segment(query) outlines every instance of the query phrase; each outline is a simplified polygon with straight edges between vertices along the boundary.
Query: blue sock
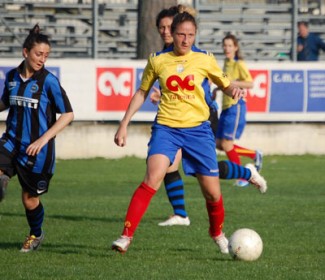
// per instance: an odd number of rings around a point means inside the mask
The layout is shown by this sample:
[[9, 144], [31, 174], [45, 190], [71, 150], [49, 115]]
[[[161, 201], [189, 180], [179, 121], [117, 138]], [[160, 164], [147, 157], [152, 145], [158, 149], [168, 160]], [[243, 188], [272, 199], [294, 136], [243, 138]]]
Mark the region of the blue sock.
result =
[[31, 210], [25, 210], [28, 223], [30, 227], [30, 235], [34, 235], [37, 237], [41, 236], [42, 232], [42, 230], [41, 228], [43, 223], [44, 215], [44, 210], [43, 206], [40, 201], [38, 206], [35, 209]]
[[219, 175], [220, 179], [242, 179], [249, 180], [251, 176], [251, 171], [247, 168], [243, 166], [237, 164], [230, 161], [220, 161], [219, 163], [218, 161], [219, 169]]
[[187, 217], [187, 213], [185, 209], [184, 188], [184, 184], [182, 179], [178, 171], [173, 171], [175, 172], [168, 173], [165, 175], [164, 182], [168, 198], [173, 208], [174, 214], [174, 215], [178, 215], [183, 217]]

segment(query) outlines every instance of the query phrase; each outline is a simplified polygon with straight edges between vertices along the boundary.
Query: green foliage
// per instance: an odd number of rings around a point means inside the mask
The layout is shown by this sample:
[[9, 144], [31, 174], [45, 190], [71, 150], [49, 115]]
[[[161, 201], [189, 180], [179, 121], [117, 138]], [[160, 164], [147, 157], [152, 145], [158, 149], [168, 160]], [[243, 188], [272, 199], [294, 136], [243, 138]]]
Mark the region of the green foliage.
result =
[[212, 279], [281, 279], [296, 280], [325, 279], [324, 259], [325, 251], [325, 194], [324, 190], [325, 174], [325, 157], [309, 156], [270, 156], [265, 159], [262, 173], [268, 181], [269, 191], [263, 196], [254, 187], [240, 188], [233, 186], [234, 181], [221, 181], [226, 213], [226, 218], [224, 230], [228, 236], [238, 228], [247, 227], [256, 230], [262, 237], [264, 244], [264, 250], [260, 259], [254, 262], [233, 261], [230, 257], [220, 254], [208, 235], [208, 222], [205, 204], [196, 180], [191, 177], [184, 177], [186, 188], [186, 205], [191, 221], [191, 226], [162, 228], [156, 225], [169, 216], [172, 212], [163, 186], [154, 198], [137, 231], [128, 252], [122, 256], [110, 250], [110, 245], [121, 233], [125, 214], [132, 194], [143, 178], [145, 170], [145, 159], [127, 158], [115, 160], [100, 159], [82, 160], [58, 160], [56, 173], [52, 181], [49, 192], [42, 199], [46, 213], [44, 224], [45, 239], [40, 251], [23, 254], [18, 251], [28, 232], [28, 228], [20, 198], [20, 187], [16, 177], [11, 180], [5, 200], [0, 203], [0, 280], [25, 279]]

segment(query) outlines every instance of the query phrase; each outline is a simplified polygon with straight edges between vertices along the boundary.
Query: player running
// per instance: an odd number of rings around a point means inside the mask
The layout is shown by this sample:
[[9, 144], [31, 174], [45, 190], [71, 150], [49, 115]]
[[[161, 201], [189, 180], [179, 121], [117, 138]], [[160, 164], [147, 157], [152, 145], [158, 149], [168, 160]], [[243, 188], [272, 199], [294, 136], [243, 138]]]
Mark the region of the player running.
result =
[[[35, 25], [23, 43], [23, 52], [24, 59], [20, 65], [7, 73], [5, 82], [4, 91], [0, 101], [0, 111], [9, 110], [6, 122], [6, 130], [0, 140], [0, 178], [1, 200], [3, 197], [9, 180], [12, 176], [17, 175], [22, 189], [22, 202], [24, 206], [26, 216], [30, 229], [29, 234], [22, 245], [21, 252], [29, 252], [39, 248], [44, 238], [42, 227], [44, 216], [44, 209], [39, 197], [48, 192], [49, 184], [55, 170], [55, 136], [73, 120], [74, 116], [68, 97], [55, 76], [45, 69], [44, 65], [50, 53], [50, 43], [47, 36], [41, 33], [39, 26]], [[56, 121], [56, 113], [61, 114]]]

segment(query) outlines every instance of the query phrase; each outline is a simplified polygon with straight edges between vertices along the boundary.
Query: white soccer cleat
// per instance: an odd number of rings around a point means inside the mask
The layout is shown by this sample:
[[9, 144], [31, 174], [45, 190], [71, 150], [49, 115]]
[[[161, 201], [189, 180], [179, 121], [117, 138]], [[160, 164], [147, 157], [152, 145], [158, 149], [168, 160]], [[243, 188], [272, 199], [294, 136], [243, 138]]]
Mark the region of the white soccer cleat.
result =
[[216, 237], [212, 237], [214, 241], [218, 246], [221, 252], [221, 253], [225, 254], [229, 254], [229, 251], [228, 246], [229, 242], [224, 233], [221, 233], [220, 235]]
[[186, 218], [176, 215], [174, 215], [165, 221], [158, 224], [160, 226], [173, 226], [175, 225], [188, 226], [190, 225], [190, 221], [188, 217], [184, 217]]
[[245, 167], [249, 169], [250, 169], [251, 173], [251, 177], [249, 180], [249, 182], [257, 187], [261, 193], [265, 193], [267, 190], [267, 183], [265, 179], [260, 175], [253, 164], [247, 164]]
[[125, 253], [127, 251], [130, 244], [132, 240], [132, 237], [130, 237], [122, 235], [121, 237], [112, 243], [112, 250], [113, 250], [117, 251], [121, 253]]

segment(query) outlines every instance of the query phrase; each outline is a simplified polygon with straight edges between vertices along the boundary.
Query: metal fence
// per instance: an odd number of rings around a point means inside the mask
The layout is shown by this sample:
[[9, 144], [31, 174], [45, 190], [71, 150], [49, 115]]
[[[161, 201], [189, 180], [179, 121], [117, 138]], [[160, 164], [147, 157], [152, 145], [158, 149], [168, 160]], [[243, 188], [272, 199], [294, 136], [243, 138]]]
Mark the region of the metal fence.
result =
[[[59, 58], [94, 58], [117, 59], [125, 58], [136, 59], [138, 0], [33, 0], [29, 1], [17, 0], [0, 0], [0, 58], [16, 57], [21, 54], [21, 47], [27, 31], [36, 23], [40, 24], [45, 33], [51, 35], [52, 49], [51, 57]], [[221, 41], [224, 35], [229, 32], [234, 33], [240, 40], [241, 48], [246, 60], [260, 61], [269, 60], [291, 60], [291, 49], [295, 50], [296, 24], [298, 20], [309, 20], [311, 31], [319, 34], [325, 40], [325, 0], [256, 0], [252, 1], [216, 0], [182, 1], [186, 4], [191, 4], [197, 9], [199, 28], [197, 39], [198, 47], [213, 52], [217, 57], [222, 55]], [[325, 60], [324, 52], [319, 59]]]

